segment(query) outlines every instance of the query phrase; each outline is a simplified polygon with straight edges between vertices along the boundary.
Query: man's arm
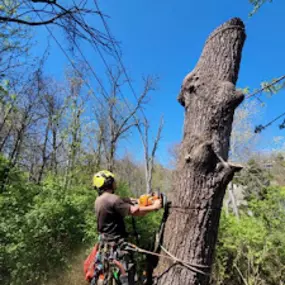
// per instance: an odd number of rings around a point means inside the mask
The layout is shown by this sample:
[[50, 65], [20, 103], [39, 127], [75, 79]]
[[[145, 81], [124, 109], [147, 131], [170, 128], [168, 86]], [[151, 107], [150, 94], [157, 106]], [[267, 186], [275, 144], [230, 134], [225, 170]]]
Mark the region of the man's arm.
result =
[[138, 199], [130, 197], [128, 198], [121, 198], [124, 202], [132, 205], [138, 204]]

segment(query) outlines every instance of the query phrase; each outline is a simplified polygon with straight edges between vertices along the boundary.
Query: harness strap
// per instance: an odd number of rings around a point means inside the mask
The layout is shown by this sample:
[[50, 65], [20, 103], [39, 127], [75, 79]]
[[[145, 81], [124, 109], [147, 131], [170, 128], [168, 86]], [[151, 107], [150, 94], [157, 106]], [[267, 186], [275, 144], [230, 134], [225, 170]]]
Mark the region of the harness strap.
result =
[[95, 267], [94, 275], [91, 281], [91, 284], [96, 284], [97, 280], [99, 279], [100, 275], [104, 275], [104, 284], [108, 284], [109, 279], [111, 278], [110, 273], [110, 268], [114, 265], [118, 270], [118, 272], [115, 271], [111, 273], [114, 274], [114, 278], [117, 279], [119, 278], [118, 274], [120, 271], [120, 275], [126, 275], [127, 268], [125, 268], [124, 264], [128, 259], [124, 260], [125, 256], [130, 253], [126, 249], [128, 244], [122, 239], [115, 241], [107, 239], [106, 240], [106, 236], [101, 234], [99, 237], [98, 250], [94, 262], [94, 269]]

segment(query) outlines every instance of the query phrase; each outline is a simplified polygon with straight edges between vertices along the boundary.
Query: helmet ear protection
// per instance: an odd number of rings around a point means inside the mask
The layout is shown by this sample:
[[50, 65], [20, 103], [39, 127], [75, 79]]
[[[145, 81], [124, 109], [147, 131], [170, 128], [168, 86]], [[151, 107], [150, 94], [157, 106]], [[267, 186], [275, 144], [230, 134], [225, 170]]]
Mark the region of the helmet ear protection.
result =
[[105, 180], [104, 177], [100, 176], [95, 174], [93, 178], [93, 186], [96, 188], [101, 188], [104, 184]]
[[112, 186], [115, 179], [114, 180], [114, 175], [112, 172], [105, 170], [101, 170], [103, 171], [100, 171], [93, 176], [93, 186], [98, 190], [103, 191], [107, 189], [108, 188], [112, 189]]

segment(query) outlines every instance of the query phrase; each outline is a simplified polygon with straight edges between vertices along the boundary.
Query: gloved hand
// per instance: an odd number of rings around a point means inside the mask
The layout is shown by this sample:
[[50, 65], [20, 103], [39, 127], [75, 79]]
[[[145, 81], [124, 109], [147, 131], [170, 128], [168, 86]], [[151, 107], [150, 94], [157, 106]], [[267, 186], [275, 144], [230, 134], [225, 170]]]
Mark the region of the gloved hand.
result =
[[158, 210], [162, 208], [162, 199], [160, 198], [156, 200], [154, 200], [153, 205], [157, 210]]

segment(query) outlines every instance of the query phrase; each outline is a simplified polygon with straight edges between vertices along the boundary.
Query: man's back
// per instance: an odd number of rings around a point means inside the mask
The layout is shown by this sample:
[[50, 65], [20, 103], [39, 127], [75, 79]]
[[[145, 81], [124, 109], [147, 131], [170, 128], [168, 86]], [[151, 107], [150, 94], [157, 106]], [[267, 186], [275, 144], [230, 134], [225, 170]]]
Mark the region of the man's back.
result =
[[126, 233], [124, 221], [124, 217], [129, 214], [130, 210], [130, 205], [122, 200], [118, 195], [112, 194], [108, 192], [105, 192], [97, 198], [95, 202], [95, 210], [97, 218], [97, 228], [99, 233], [104, 235], [105, 239], [115, 240], [126, 237]]

